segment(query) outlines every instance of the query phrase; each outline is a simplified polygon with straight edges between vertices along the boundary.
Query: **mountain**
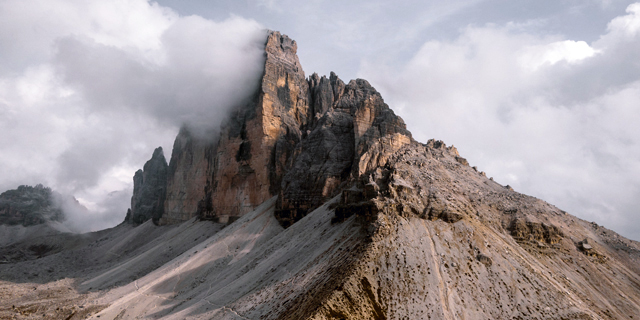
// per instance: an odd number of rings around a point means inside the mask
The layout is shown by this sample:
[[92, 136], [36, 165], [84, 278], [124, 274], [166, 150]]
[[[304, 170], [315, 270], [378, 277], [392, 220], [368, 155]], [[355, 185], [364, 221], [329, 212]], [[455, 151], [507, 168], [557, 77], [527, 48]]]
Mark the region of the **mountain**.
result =
[[265, 71], [251, 101], [232, 110], [217, 136], [201, 137], [182, 127], [175, 141], [168, 166], [160, 149], [136, 176], [129, 223], [88, 235], [83, 245], [32, 260], [0, 265], [0, 317], [19, 315], [26, 317], [113, 319], [150, 318], [183, 319], [634, 319], [640, 316], [640, 244], [596, 224], [581, 220], [539, 199], [528, 196], [493, 181], [462, 157], [456, 148], [436, 139], [423, 143], [414, 140], [401, 119], [384, 102], [380, 94], [364, 79], [343, 82], [333, 73], [327, 78], [314, 74], [306, 78], [296, 55], [297, 43], [279, 32], [269, 32], [265, 43]]
[[[163, 206], [152, 210], [162, 224], [180, 223], [195, 216], [218, 221], [232, 221], [274, 196], [278, 196], [276, 216], [284, 226], [290, 225], [310, 211], [338, 194], [345, 185], [364, 173], [383, 164], [388, 156], [404, 145], [413, 141], [403, 121], [384, 102], [380, 94], [364, 79], [353, 80], [346, 84], [332, 73], [329, 78], [314, 74], [307, 80], [296, 55], [297, 43], [279, 32], [270, 32], [265, 47], [265, 71], [254, 97], [248, 104], [234, 109], [217, 137], [205, 138], [191, 134], [188, 127], [183, 127], [175, 140], [166, 181], [166, 199], [156, 198], [147, 201], [163, 201]], [[134, 190], [134, 199], [141, 194]]]

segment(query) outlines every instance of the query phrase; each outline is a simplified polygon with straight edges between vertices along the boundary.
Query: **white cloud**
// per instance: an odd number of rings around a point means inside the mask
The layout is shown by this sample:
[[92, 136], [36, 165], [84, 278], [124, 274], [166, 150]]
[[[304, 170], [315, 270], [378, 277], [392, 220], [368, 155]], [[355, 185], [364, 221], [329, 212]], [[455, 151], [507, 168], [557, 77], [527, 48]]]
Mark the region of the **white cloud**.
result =
[[74, 195], [91, 210], [91, 215], [71, 213], [73, 227], [84, 231], [113, 225], [122, 221], [129, 203], [133, 173], [149, 158], [155, 147], [162, 145], [168, 158], [179, 125], [188, 123], [204, 132], [217, 126], [229, 107], [242, 102], [257, 84], [262, 71], [265, 32], [256, 22], [236, 17], [217, 22], [195, 16], [181, 17], [171, 10], [144, 0], [100, 1], [49, 0], [9, 0], [0, 2], [0, 47], [4, 48], [0, 61], [0, 127], [4, 128], [0, 141], [0, 170], [3, 174], [0, 183], [0, 189], [5, 190], [24, 184], [43, 183], [60, 192]]
[[640, 53], [640, 35], [636, 32], [639, 19], [640, 5], [634, 4], [627, 9], [628, 14], [614, 19], [599, 40], [590, 44], [557, 36], [541, 36], [514, 29], [509, 24], [501, 26], [468, 27], [453, 41], [427, 41], [401, 70], [363, 63], [361, 74], [379, 88], [387, 101], [403, 117], [416, 138], [421, 141], [436, 138], [457, 146], [463, 156], [503, 184], [510, 184], [518, 191], [540, 197], [580, 217], [600, 223], [635, 239], [640, 239], [640, 225], [637, 221], [640, 187], [640, 110], [637, 106], [640, 99], [640, 66], [636, 60]]
[[591, 47], [584, 41], [563, 40], [547, 44], [528, 47], [523, 49], [523, 54], [519, 57], [519, 61], [524, 68], [534, 71], [540, 67], [546, 65], [553, 65], [562, 61], [573, 64], [578, 63], [585, 59], [593, 56], [599, 52]]
[[608, 26], [609, 36], [622, 36], [627, 38], [634, 39], [637, 35], [640, 30], [640, 3], [636, 3], [628, 6], [625, 12], [629, 13], [628, 15], [617, 17], [610, 22]]

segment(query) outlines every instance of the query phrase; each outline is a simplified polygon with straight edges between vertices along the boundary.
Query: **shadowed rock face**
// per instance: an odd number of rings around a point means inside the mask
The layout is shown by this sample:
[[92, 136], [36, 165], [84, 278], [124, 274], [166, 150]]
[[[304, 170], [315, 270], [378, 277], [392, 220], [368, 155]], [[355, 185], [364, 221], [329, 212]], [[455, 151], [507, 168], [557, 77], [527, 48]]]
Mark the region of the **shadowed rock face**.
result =
[[136, 224], [140, 224], [150, 219], [157, 223], [162, 215], [166, 191], [167, 177], [168, 166], [161, 147], [158, 147], [154, 152], [151, 159], [145, 163], [143, 170], [138, 170], [134, 176], [134, 189], [131, 201], [131, 209], [124, 221]]
[[306, 126], [309, 118], [308, 85], [296, 54], [297, 47], [296, 42], [277, 32], [269, 32], [265, 47], [265, 71], [253, 99], [248, 103], [231, 111], [228, 120], [224, 122], [218, 137], [213, 142], [193, 137], [184, 128], [176, 139], [170, 165], [164, 214], [160, 222], [167, 224], [184, 221], [196, 215], [206, 219], [225, 220], [237, 218], [278, 193], [283, 174], [296, 144], [302, 139], [302, 128]]

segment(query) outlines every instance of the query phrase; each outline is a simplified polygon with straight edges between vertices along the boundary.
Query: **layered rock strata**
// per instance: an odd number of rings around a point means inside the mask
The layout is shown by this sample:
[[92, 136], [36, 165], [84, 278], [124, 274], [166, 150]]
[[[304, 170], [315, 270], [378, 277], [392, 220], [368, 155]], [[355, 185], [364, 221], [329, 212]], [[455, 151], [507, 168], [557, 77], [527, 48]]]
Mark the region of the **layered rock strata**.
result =
[[310, 77], [312, 109], [314, 113], [312, 123], [302, 141], [296, 146], [294, 159], [283, 179], [276, 216], [284, 227], [298, 220], [308, 212], [335, 196], [347, 183], [380, 166], [384, 166], [390, 154], [412, 141], [411, 134], [407, 131], [404, 122], [384, 102], [380, 94], [365, 80], [360, 79], [350, 81], [346, 86], [333, 72], [329, 78], [319, 77], [316, 73]]

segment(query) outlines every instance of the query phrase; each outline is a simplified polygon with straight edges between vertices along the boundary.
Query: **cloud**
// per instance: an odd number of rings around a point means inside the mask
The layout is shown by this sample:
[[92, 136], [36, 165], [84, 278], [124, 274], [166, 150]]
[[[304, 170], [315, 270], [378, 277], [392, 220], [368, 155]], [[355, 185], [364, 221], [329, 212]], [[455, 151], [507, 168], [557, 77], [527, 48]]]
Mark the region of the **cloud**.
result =
[[257, 88], [264, 63], [264, 45], [266, 34], [257, 23], [234, 17], [218, 23], [194, 16], [177, 19], [160, 37], [160, 52], [154, 55], [159, 61], [144, 59], [139, 53], [97, 43], [91, 40], [74, 37], [63, 38], [57, 42], [56, 62], [66, 82], [73, 85], [80, 92], [94, 111], [109, 112], [126, 110], [147, 114], [169, 125], [180, 126], [185, 123], [201, 131], [217, 128], [221, 119], [230, 107], [244, 102]]
[[502, 183], [511, 185], [518, 191], [539, 197], [585, 219], [595, 221], [634, 239], [640, 239], [640, 225], [637, 221], [640, 187], [640, 112], [637, 103], [640, 99], [640, 65], [636, 62], [640, 51], [640, 3], [627, 7], [627, 13], [612, 20], [599, 39], [590, 43], [564, 38], [560, 35], [543, 36], [529, 33], [510, 24], [464, 28], [455, 40], [427, 41], [403, 67], [395, 68], [363, 63], [360, 73], [380, 89], [390, 105], [407, 121], [409, 128], [419, 141], [436, 138], [457, 146], [463, 156]]
[[129, 203], [133, 173], [143, 165], [158, 145], [169, 153], [179, 127], [185, 123], [204, 135], [216, 129], [229, 108], [244, 102], [257, 86], [262, 72], [266, 34], [262, 27], [254, 21], [232, 16], [220, 21], [208, 20], [198, 16], [180, 16], [170, 9], [144, 0], [86, 2], [66, 0], [10, 0], [0, 2], [0, 47], [4, 48], [0, 61], [0, 126], [4, 129], [0, 139], [0, 170], [3, 174], [0, 180], [0, 190], [12, 189], [18, 185], [43, 183], [64, 194], [73, 195], [89, 209], [89, 214], [71, 214], [74, 228], [86, 231], [114, 225], [122, 221]]

